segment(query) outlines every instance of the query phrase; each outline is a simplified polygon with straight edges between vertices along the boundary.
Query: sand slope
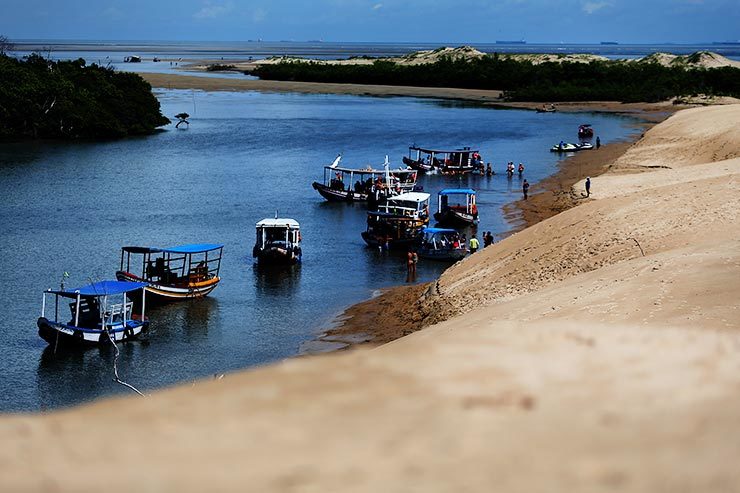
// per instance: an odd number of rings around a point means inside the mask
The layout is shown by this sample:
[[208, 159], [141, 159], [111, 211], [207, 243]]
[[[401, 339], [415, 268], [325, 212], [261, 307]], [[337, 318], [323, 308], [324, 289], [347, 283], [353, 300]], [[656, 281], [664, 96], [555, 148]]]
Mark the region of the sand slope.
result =
[[[430, 320], [449, 316], [448, 320], [376, 349], [292, 360], [273, 366], [162, 392], [150, 397], [112, 400], [49, 415], [0, 418], [0, 490], [5, 491], [328, 491], [570, 491], [740, 491], [740, 423], [740, 295], [740, 229], [738, 222], [740, 159], [735, 157], [739, 143], [730, 127], [740, 120], [740, 106], [735, 105], [720, 117], [710, 108], [682, 112], [652, 130], [623, 157], [628, 166], [651, 166], [650, 147], [660, 156], [673, 152], [684, 173], [662, 168], [628, 174], [623, 170], [594, 180], [595, 199], [531, 227], [451, 268], [420, 302]], [[721, 161], [710, 166], [666, 143], [693, 137], [710, 144]], [[619, 193], [601, 193], [610, 179], [620, 180]], [[692, 167], [721, 170], [710, 176], [690, 171]]]

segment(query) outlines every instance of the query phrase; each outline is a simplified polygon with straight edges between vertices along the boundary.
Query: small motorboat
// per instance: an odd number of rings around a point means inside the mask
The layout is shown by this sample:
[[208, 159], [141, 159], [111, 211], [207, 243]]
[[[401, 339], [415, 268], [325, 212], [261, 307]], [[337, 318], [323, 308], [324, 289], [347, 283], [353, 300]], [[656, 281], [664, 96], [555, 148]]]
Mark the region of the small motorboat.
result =
[[586, 150], [590, 150], [594, 149], [594, 145], [588, 142], [582, 142], [578, 144], [577, 143], [578, 151]]
[[478, 212], [476, 202], [476, 191], [467, 187], [466, 189], [443, 189], [438, 194], [438, 209], [433, 218], [442, 226], [465, 227], [478, 223]]
[[[41, 316], [37, 322], [39, 336], [55, 348], [75, 346], [79, 347], [106, 344], [111, 340], [116, 342], [134, 339], [148, 329], [149, 323], [145, 316], [146, 288], [148, 284], [144, 282], [127, 282], [112, 280], [105, 280], [74, 289], [46, 290], [43, 294]], [[68, 320], [60, 314], [60, 299], [72, 300], [69, 304], [71, 316]], [[47, 317], [47, 295], [54, 295], [53, 316]], [[128, 297], [135, 294], [140, 291], [141, 306], [134, 314], [134, 301]]]
[[277, 213], [275, 218], [264, 219], [256, 223], [256, 240], [253, 250], [253, 257], [257, 259], [259, 265], [263, 266], [272, 265], [293, 265], [301, 262], [302, 257], [300, 225], [296, 220], [288, 218], [278, 218]]
[[579, 126], [578, 131], [578, 137], [581, 139], [587, 139], [593, 137], [594, 133], [592, 126], [589, 124], [583, 124]]
[[536, 108], [536, 112], [539, 113], [551, 113], [556, 112], [556, 109], [554, 105], [550, 104], [549, 106], [545, 105], [541, 106], [543, 107]]
[[162, 248], [154, 247], [128, 246], [122, 247], [120, 269], [116, 273], [116, 278], [120, 281], [147, 283], [147, 291], [153, 295], [153, 301], [164, 302], [204, 297], [214, 290], [220, 281], [219, 273], [223, 248], [223, 244], [189, 244], [174, 247]]
[[561, 141], [560, 143], [555, 145], [551, 147], [550, 152], [558, 152], [562, 153], [567, 152], [576, 152], [580, 150], [577, 144], [571, 143], [566, 143]]
[[417, 253], [419, 257], [434, 260], [454, 262], [460, 260], [466, 256], [467, 252], [465, 248], [461, 246], [460, 242], [459, 233], [453, 229], [435, 228], [425, 227], [419, 233], [417, 247]]

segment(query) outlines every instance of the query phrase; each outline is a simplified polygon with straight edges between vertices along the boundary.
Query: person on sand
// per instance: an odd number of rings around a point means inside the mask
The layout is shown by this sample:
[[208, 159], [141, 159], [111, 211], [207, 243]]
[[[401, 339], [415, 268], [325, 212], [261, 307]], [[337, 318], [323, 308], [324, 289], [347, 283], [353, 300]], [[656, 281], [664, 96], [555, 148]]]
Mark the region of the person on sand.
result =
[[596, 149], [599, 149], [601, 145], [601, 142], [599, 137], [597, 135], [596, 140]]
[[479, 241], [478, 241], [476, 236], [474, 236], [470, 239], [469, 243], [470, 247], [470, 253], [473, 254], [478, 250], [479, 246]]
[[528, 198], [528, 194], [529, 186], [530, 186], [527, 180], [525, 179], [523, 183], [522, 188], [524, 200], [527, 200]]
[[590, 177], [587, 177], [585, 183], [586, 196], [588, 197], [590, 196], [590, 192], [591, 184]]

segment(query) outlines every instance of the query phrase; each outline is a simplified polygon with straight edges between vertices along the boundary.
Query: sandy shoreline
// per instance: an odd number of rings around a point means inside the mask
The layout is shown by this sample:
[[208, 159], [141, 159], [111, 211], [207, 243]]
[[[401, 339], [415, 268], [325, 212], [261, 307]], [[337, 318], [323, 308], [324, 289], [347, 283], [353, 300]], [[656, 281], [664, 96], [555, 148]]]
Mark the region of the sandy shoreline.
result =
[[[659, 492], [688, 491], [740, 491], [740, 424], [740, 314], [740, 104], [682, 110], [651, 128], [625, 150], [611, 146], [581, 165], [609, 168], [593, 182], [592, 198], [531, 225], [447, 269], [435, 284], [405, 291], [417, 319], [426, 328], [381, 346], [296, 359], [159, 391], [147, 398], [115, 398], [49, 414], [0, 416], [0, 491], [97, 491], [103, 483], [107, 491], [350, 491], [357, 492], [560, 491], [572, 493], [600, 491]], [[577, 179], [571, 190], [577, 197], [584, 184]], [[562, 191], [576, 176], [562, 179]]]

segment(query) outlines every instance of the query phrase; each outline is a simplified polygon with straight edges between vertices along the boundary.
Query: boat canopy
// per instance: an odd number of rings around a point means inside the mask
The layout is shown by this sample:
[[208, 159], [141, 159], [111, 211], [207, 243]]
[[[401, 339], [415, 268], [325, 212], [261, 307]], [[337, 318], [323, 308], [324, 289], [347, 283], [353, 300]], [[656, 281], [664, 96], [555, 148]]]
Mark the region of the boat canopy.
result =
[[444, 228], [430, 227], [426, 227], [421, 230], [422, 233], [429, 234], [451, 234], [456, 233], [458, 232], [454, 229]]
[[257, 228], [272, 227], [285, 227], [293, 229], [299, 229], [299, 224], [296, 220], [287, 218], [270, 218], [259, 221], [256, 225]]
[[87, 285], [76, 289], [68, 290], [48, 290], [47, 292], [61, 296], [71, 298], [76, 298], [77, 296], [94, 297], [101, 297], [125, 293], [138, 290], [146, 287], [149, 283], [139, 282], [133, 282], [110, 280], [104, 280]]
[[418, 192], [411, 192], [407, 193], [401, 194], [388, 198], [388, 202], [400, 202], [407, 201], [419, 203], [424, 202], [428, 200], [430, 196], [428, 193]]
[[224, 244], [213, 244], [205, 243], [203, 244], [190, 244], [166, 248], [151, 247], [129, 246], [122, 247], [122, 251], [127, 253], [140, 254], [162, 253], [189, 254], [203, 253], [223, 248]]
[[453, 195], [457, 194], [474, 195], [476, 194], [476, 190], [469, 188], [465, 189], [444, 189], [437, 193], [440, 195]]
[[463, 153], [476, 153], [480, 150], [467, 147], [447, 150], [425, 148], [414, 146], [410, 146], [409, 149], [414, 150], [420, 151], [424, 153], [431, 154], [440, 154]]
[[216, 244], [205, 243], [201, 244], [190, 244], [166, 248], [162, 248], [160, 251], [168, 253], [183, 254], [190, 254], [203, 253], [223, 248], [224, 244]]

